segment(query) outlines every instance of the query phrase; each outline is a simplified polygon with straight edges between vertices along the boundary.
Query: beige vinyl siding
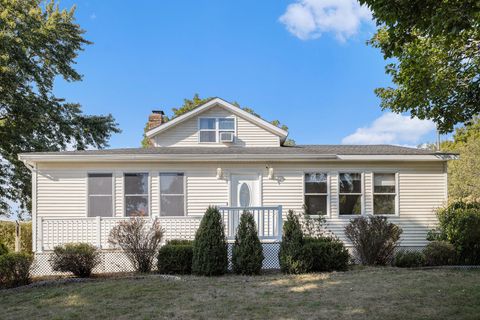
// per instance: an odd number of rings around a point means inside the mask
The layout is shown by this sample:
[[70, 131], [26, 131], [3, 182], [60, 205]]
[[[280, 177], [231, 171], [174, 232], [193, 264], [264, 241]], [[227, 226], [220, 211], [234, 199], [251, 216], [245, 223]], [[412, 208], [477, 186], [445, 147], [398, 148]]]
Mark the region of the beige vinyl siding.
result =
[[123, 182], [123, 172], [117, 171], [114, 173], [115, 179], [115, 203], [114, 210], [115, 208], [114, 216], [121, 217], [123, 216], [124, 206], [124, 198], [123, 193], [124, 195]]
[[303, 207], [303, 171], [284, 169], [276, 173], [281, 180], [272, 180], [268, 179], [267, 172], [263, 176], [263, 205], [268, 206], [275, 206], [281, 204], [283, 207], [283, 213], [284, 217], [290, 209], [297, 211]]
[[187, 181], [187, 209], [188, 215], [196, 216], [203, 215], [206, 209], [209, 205], [226, 206], [229, 200], [229, 186], [228, 181], [216, 179], [216, 167], [205, 168], [205, 167], [186, 171]]
[[160, 212], [160, 201], [159, 180], [159, 172], [154, 171], [150, 171], [149, 173], [150, 179], [150, 197], [149, 209], [150, 215], [155, 216], [159, 216]]
[[215, 107], [208, 110], [165, 131], [160, 133], [154, 137], [154, 146], [165, 147], [207, 146], [210, 147], [226, 147], [233, 144], [215, 143], [199, 143], [198, 134], [198, 119], [204, 117], [235, 117], [237, 128], [236, 140], [233, 145], [237, 146], [256, 147], [254, 146], [271, 147], [280, 146], [280, 141], [278, 136], [241, 117], [240, 117], [221, 107]]
[[48, 170], [46, 171], [40, 171], [37, 178], [38, 187], [37, 190], [37, 206], [36, 208], [38, 215], [54, 217], [75, 217], [86, 216], [87, 205], [86, 200], [87, 196], [86, 192], [87, 188], [86, 179], [87, 171], [64, 171]]
[[364, 179], [363, 183], [364, 189], [364, 198], [363, 209], [364, 209], [366, 213], [373, 213], [373, 173], [369, 171], [363, 173], [365, 174], [363, 175]]
[[[298, 212], [303, 211], [303, 173], [313, 171], [328, 172], [330, 187], [330, 214], [327, 220], [329, 229], [342, 240], [346, 240], [343, 231], [344, 226], [348, 223], [351, 217], [341, 217], [338, 213], [338, 172], [362, 172], [364, 177], [364, 214], [373, 214], [372, 182], [374, 172], [398, 172], [399, 216], [389, 216], [389, 220], [400, 225], [403, 229], [402, 246], [422, 246], [426, 244], [425, 238], [428, 231], [436, 225], [435, 209], [443, 204], [446, 199], [446, 175], [442, 162], [343, 162], [293, 163], [268, 163], [274, 170], [275, 180], [268, 179], [266, 164], [232, 163], [108, 163], [83, 163], [75, 164], [63, 163], [39, 165], [37, 184], [37, 217], [85, 217], [87, 213], [87, 173], [92, 171], [99, 172], [114, 172], [115, 180], [115, 216], [124, 216], [123, 201], [123, 172], [150, 172], [150, 211], [153, 216], [159, 216], [159, 189], [158, 173], [164, 171], [184, 172], [186, 181], [186, 200], [187, 216], [201, 216], [209, 205], [225, 206], [230, 202], [230, 192], [229, 173], [235, 172], [261, 173], [261, 182], [262, 205], [267, 206], [282, 205], [284, 217], [290, 208]], [[226, 179], [216, 179], [216, 168], [222, 168]]]

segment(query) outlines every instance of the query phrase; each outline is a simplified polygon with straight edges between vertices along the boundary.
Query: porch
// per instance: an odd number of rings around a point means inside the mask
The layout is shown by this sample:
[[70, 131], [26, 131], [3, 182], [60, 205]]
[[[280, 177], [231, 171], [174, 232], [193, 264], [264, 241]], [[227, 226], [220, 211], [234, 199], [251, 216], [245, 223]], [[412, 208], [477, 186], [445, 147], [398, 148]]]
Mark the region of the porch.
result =
[[[80, 242], [89, 243], [103, 250], [111, 250], [116, 249], [108, 241], [111, 229], [121, 221], [129, 220], [127, 217], [74, 217], [70, 218], [38, 217], [36, 221], [36, 240], [34, 244], [34, 251], [38, 253], [46, 251], [52, 251], [54, 247], [65, 243]], [[234, 241], [241, 214], [245, 211], [252, 213], [256, 222], [258, 235], [261, 242], [280, 242], [282, 235], [282, 206], [263, 206], [259, 207], [219, 207], [224, 222], [226, 239], [230, 242]], [[202, 216], [186, 216], [182, 217], [153, 217], [145, 218], [152, 222], [157, 218], [164, 231], [164, 241], [175, 239], [182, 239], [193, 240], [200, 223]]]

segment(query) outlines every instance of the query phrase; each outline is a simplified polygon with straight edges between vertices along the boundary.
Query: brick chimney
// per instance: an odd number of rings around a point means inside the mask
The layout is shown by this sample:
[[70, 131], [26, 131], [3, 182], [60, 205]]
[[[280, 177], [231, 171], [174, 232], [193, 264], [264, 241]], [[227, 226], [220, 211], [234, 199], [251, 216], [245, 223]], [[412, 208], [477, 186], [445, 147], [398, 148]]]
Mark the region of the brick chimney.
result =
[[149, 116], [148, 121], [148, 130], [150, 130], [161, 125], [164, 121], [164, 112], [161, 110], [152, 110], [152, 112]]

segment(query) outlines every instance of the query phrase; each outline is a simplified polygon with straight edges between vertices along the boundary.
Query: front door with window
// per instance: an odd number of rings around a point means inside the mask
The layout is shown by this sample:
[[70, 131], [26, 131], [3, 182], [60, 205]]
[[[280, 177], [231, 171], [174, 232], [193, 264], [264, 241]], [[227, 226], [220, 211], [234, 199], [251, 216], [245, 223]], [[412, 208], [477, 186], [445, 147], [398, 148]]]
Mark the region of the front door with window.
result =
[[232, 175], [231, 180], [231, 200], [230, 202], [233, 207], [251, 207], [260, 206], [261, 204], [260, 194], [259, 177], [258, 175]]

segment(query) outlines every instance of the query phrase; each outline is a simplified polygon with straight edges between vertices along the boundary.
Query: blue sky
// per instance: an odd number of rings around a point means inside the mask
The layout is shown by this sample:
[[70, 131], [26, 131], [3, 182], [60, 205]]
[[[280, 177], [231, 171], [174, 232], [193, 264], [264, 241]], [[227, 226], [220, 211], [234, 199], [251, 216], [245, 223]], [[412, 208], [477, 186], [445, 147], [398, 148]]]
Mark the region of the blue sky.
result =
[[86, 31], [85, 37], [94, 43], [79, 54], [77, 69], [84, 77], [82, 82], [70, 83], [57, 80], [55, 93], [71, 102], [79, 102], [87, 114], [113, 114], [123, 132], [112, 137], [110, 144], [111, 148], [139, 146], [145, 122], [151, 109], [163, 109], [168, 114], [186, 98], [198, 92], [202, 97], [217, 96], [252, 108], [268, 120], [277, 119], [289, 126], [290, 136], [300, 144], [373, 143], [388, 143], [411, 145], [435, 140], [433, 126], [430, 122], [415, 120], [381, 111], [378, 98], [374, 95], [374, 88], [389, 85], [389, 79], [384, 72], [385, 62], [379, 50], [369, 47], [364, 43], [376, 31], [367, 9], [361, 7], [353, 0], [197, 1], [61, 1], [62, 8], [77, 4], [77, 21]]

